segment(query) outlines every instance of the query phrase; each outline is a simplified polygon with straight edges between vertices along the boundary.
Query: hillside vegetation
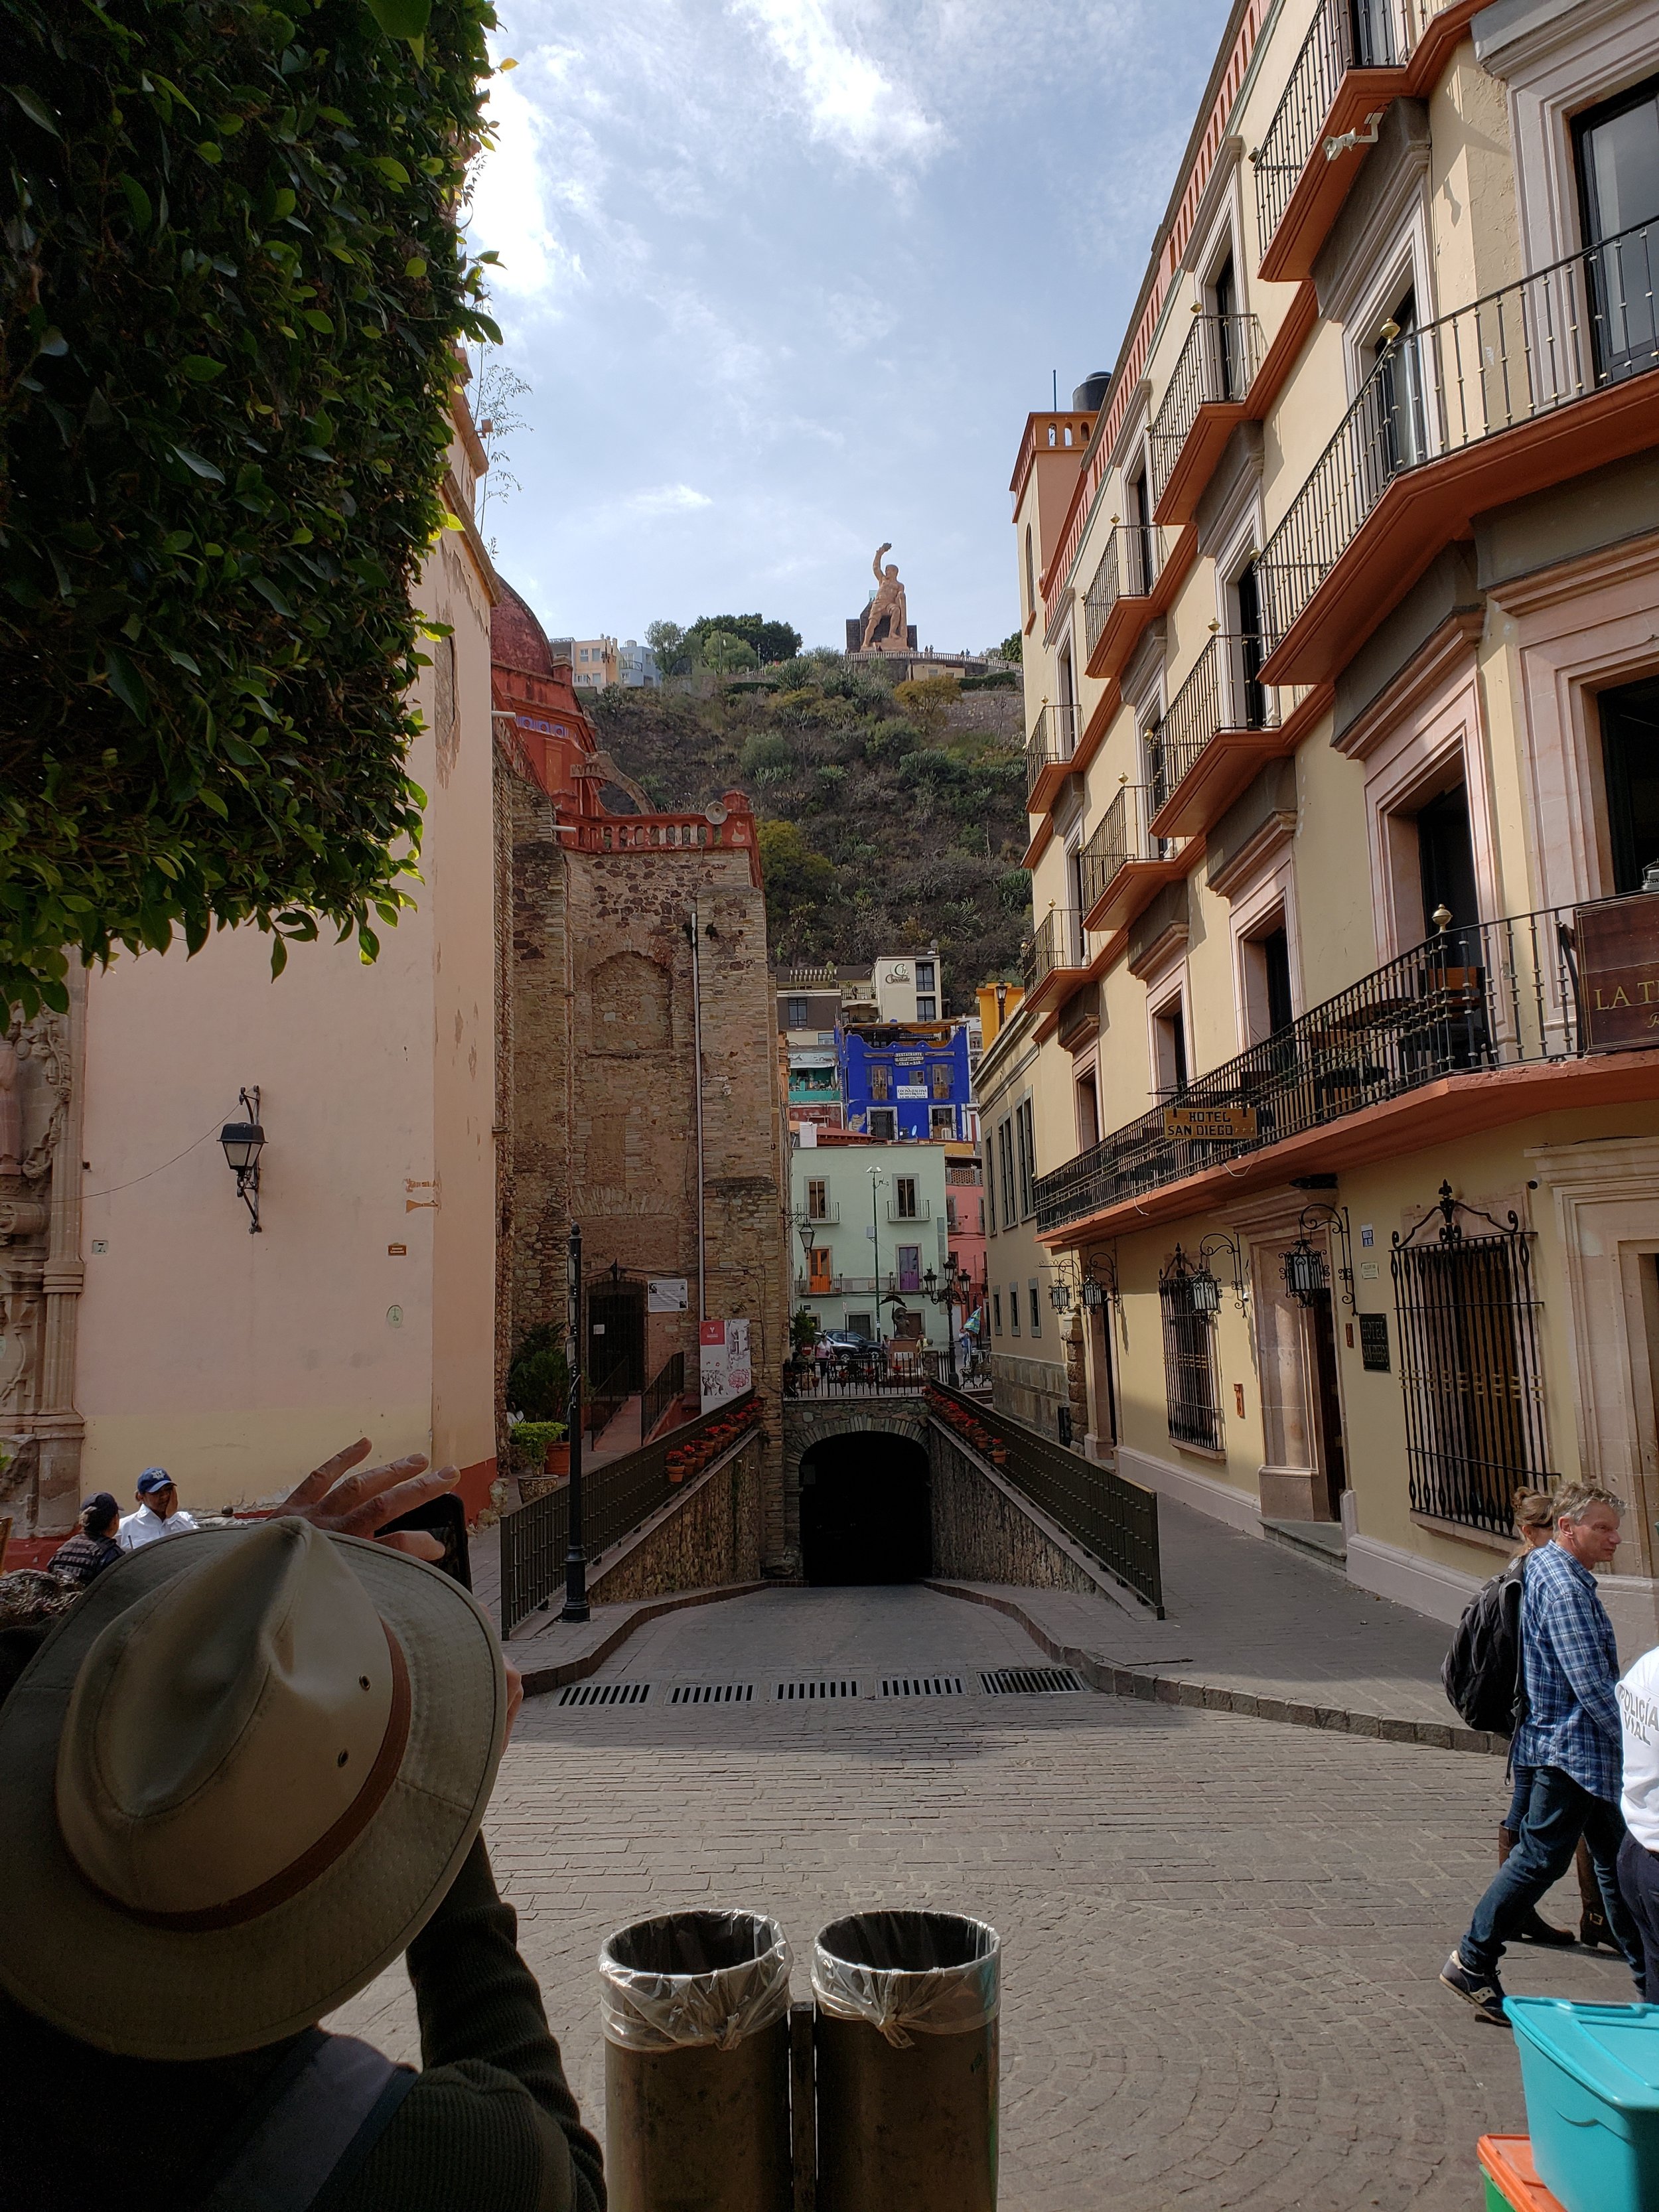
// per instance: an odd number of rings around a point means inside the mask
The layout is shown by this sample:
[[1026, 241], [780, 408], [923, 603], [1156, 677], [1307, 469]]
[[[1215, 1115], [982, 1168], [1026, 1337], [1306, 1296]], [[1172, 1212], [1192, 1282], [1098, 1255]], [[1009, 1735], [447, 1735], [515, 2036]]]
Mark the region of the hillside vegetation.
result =
[[772, 956], [781, 964], [821, 960], [848, 963], [937, 941], [945, 974], [947, 1011], [968, 1012], [976, 982], [1018, 975], [1021, 945], [1030, 929], [1030, 878], [1018, 865], [1026, 835], [1020, 698], [1017, 687], [959, 691], [953, 678], [890, 686], [881, 675], [824, 652], [767, 671], [770, 687], [711, 684], [647, 690], [607, 689], [592, 704], [601, 744], [664, 810], [701, 810], [726, 788], [743, 788], [759, 814]]

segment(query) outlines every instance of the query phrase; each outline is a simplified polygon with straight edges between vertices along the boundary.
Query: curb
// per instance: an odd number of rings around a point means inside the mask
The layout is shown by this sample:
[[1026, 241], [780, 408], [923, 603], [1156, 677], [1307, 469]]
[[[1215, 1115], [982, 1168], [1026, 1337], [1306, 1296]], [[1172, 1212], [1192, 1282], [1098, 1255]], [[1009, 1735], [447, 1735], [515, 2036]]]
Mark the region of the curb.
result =
[[1072, 1667], [1097, 1692], [1145, 1702], [1226, 1712], [1272, 1723], [1477, 1755], [1507, 1756], [1509, 1738], [1460, 1726], [1388, 1717], [1249, 1692], [1224, 1684], [1123, 1667], [1053, 1638], [1018, 1601], [930, 1577], [921, 1585], [957, 1599], [987, 1606], [1017, 1620], [1052, 1660]]
[[[758, 1581], [669, 1595], [659, 1599], [635, 1601], [627, 1619], [618, 1623], [599, 1645], [576, 1659], [560, 1664], [523, 1671], [524, 1691], [526, 1697], [545, 1693], [590, 1676], [639, 1629], [654, 1619], [672, 1612], [751, 1594], [774, 1585]], [[515, 1659], [511, 1638], [503, 1648], [508, 1659]]]

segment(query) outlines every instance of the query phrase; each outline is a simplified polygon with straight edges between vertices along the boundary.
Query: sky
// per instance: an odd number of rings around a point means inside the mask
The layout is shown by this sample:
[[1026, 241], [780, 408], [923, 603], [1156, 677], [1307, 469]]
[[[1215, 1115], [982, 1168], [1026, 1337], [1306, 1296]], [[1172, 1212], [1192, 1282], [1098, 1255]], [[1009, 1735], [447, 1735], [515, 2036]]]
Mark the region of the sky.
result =
[[500, 0], [490, 102], [495, 149], [481, 158], [471, 198], [471, 243], [501, 255], [490, 287], [503, 367], [531, 387], [514, 404], [525, 427], [503, 435], [482, 521], [500, 568], [556, 635], [641, 637], [651, 620], [757, 611], [793, 622], [808, 644], [843, 645], [845, 620], [865, 605], [877, 544], [890, 541], [921, 646], [981, 651], [1017, 627], [1019, 596], [1007, 489], [1027, 413], [1114, 362], [1228, 11], [1222, 0]]

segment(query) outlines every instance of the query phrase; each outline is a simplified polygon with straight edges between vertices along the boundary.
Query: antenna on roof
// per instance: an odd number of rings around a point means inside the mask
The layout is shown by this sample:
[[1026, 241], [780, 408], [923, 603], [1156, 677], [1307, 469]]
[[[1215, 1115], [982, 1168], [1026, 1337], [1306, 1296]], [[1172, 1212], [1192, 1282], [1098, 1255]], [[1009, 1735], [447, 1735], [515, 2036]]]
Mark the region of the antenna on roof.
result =
[[1057, 368], [1051, 372], [1053, 380], [1052, 406], [1052, 411], [1058, 412], [1058, 396]]

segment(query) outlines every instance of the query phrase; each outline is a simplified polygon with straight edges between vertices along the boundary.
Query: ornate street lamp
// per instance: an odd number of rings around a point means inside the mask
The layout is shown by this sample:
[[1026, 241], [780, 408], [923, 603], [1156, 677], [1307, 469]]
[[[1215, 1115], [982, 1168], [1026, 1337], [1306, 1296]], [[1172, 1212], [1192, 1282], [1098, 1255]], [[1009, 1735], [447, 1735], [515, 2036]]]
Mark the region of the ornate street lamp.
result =
[[225, 1123], [219, 1135], [228, 1164], [236, 1176], [236, 1194], [243, 1201], [250, 1212], [250, 1233], [262, 1233], [259, 1215], [259, 1158], [266, 1139], [260, 1121], [260, 1089], [256, 1085], [251, 1092], [246, 1088], [240, 1089], [239, 1097], [247, 1117], [243, 1121]]
[[1299, 1216], [1297, 1241], [1285, 1251], [1281, 1267], [1286, 1293], [1306, 1310], [1331, 1288], [1331, 1271], [1325, 1255], [1310, 1242], [1310, 1225], [1322, 1224], [1338, 1237], [1341, 1249], [1341, 1297], [1351, 1311], [1355, 1310], [1347, 1209], [1322, 1203], [1304, 1207]]
[[942, 1279], [933, 1267], [927, 1268], [922, 1278], [923, 1291], [929, 1300], [945, 1310], [947, 1331], [947, 1366], [951, 1388], [960, 1387], [955, 1350], [955, 1333], [952, 1309], [957, 1304], [965, 1304], [972, 1287], [971, 1279], [961, 1267], [948, 1267]]

